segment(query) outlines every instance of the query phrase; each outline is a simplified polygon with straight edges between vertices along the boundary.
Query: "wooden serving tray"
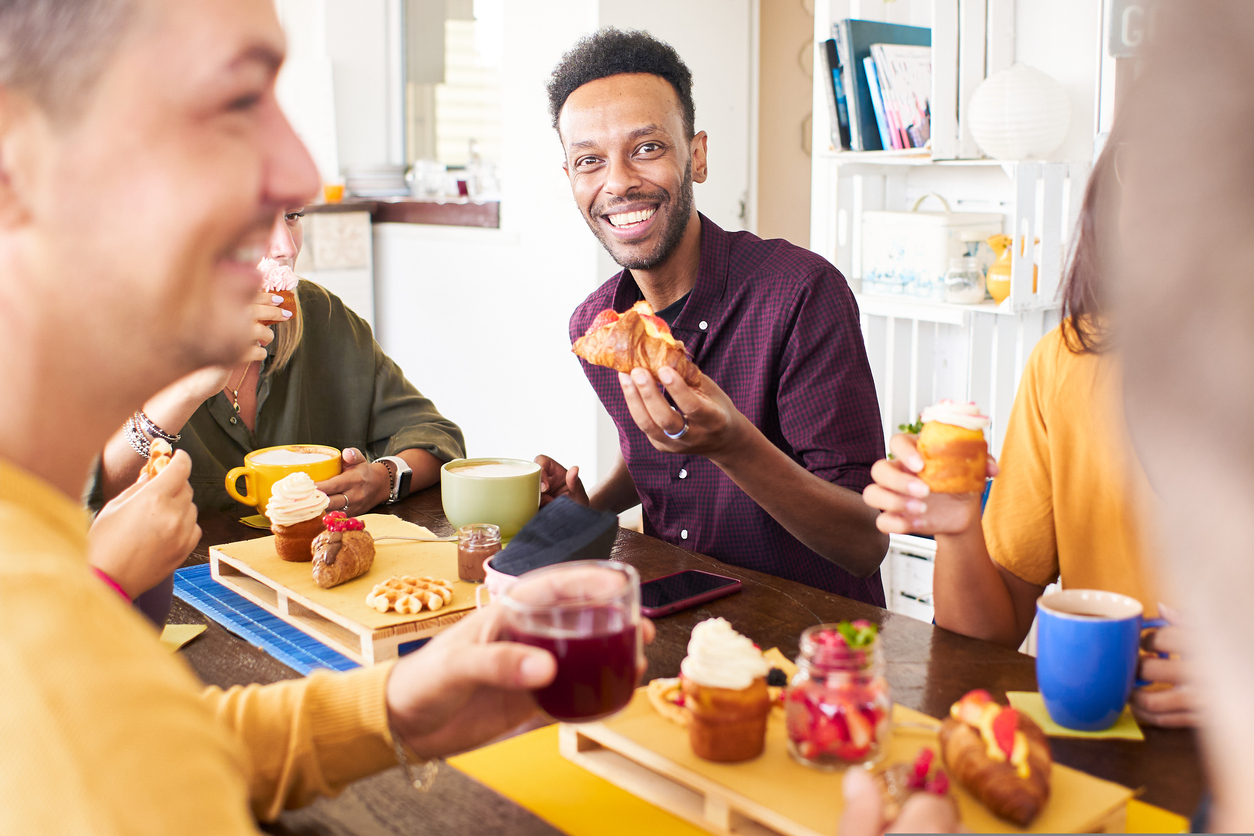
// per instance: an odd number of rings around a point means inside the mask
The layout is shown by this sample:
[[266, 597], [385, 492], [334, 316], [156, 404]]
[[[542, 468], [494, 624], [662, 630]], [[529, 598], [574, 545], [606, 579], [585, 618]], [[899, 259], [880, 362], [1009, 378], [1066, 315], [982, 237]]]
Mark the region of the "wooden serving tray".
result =
[[[210, 549], [211, 573], [214, 579], [314, 638], [366, 666], [399, 655], [397, 646], [436, 634], [466, 616], [475, 606], [475, 585], [458, 580], [456, 542], [377, 541], [375, 561], [369, 573], [327, 590], [320, 587], [312, 580], [311, 564], [279, 560], [271, 537], [218, 545]], [[453, 599], [440, 610], [415, 614], [381, 613], [364, 603], [373, 586], [394, 575], [430, 576], [453, 581]], [[435, 537], [429, 530], [390, 515], [368, 514], [360, 516], [371, 536]]]
[[[653, 708], [641, 688], [626, 709], [606, 721], [581, 725], [563, 724], [559, 733], [559, 750], [564, 757], [631, 793], [720, 836], [741, 835], [829, 836], [837, 831], [843, 807], [840, 773], [827, 773], [800, 765], [787, 752], [783, 713], [774, 709], [768, 722], [766, 749], [759, 758], [740, 764], [716, 764], [693, 756], [685, 729], [661, 717]], [[1132, 791], [1055, 763], [1051, 778], [1051, 801], [1026, 831], [996, 817], [958, 786], [954, 791], [964, 826], [973, 832], [1123, 832], [1126, 824], [1126, 806]], [[938, 721], [902, 706], [894, 707], [894, 722], [912, 724], [896, 727], [887, 762], [911, 761], [924, 745], [936, 750]]]

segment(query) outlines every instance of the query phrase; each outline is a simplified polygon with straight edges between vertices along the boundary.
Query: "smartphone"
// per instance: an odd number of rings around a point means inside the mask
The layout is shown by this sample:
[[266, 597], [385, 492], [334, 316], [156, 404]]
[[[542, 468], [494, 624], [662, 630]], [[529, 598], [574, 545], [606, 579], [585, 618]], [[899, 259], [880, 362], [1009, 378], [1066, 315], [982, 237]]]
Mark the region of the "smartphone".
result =
[[654, 618], [663, 616], [740, 591], [742, 584], [738, 579], [697, 570], [686, 570], [641, 583], [641, 613], [647, 617]]

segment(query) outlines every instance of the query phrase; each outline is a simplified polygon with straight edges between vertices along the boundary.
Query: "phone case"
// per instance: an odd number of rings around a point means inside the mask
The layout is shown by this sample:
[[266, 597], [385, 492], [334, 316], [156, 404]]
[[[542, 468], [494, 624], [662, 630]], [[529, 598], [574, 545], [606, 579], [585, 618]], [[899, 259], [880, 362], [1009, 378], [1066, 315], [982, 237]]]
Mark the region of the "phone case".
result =
[[[714, 589], [659, 607], [641, 606], [641, 613], [647, 618], [657, 618], [738, 592], [742, 587], [742, 582], [732, 577], [706, 572], [705, 573], [734, 582], [725, 586]], [[663, 580], [690, 571], [703, 571], [701, 570], [683, 570], [652, 580]]]

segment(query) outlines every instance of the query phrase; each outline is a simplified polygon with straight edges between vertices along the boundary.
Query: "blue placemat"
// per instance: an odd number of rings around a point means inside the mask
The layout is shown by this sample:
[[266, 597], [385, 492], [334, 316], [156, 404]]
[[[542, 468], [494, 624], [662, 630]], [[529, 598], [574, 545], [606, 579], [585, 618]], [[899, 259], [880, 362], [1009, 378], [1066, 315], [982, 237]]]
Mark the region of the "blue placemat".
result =
[[358, 663], [337, 652], [222, 585], [212, 578], [210, 565], [202, 564], [181, 569], [175, 572], [174, 595], [214, 620], [230, 631], [302, 674], [321, 668], [343, 671], [359, 667]]

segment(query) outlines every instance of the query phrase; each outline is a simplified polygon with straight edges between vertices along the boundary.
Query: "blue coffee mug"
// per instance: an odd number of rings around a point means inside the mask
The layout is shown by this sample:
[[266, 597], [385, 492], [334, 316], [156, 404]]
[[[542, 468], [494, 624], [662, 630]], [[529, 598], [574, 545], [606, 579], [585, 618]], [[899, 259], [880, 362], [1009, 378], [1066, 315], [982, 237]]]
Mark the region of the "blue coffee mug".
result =
[[1044, 596], [1037, 601], [1038, 631], [1036, 668], [1038, 687], [1051, 718], [1059, 725], [1076, 730], [1097, 731], [1111, 727], [1122, 713], [1134, 684], [1142, 630], [1167, 625], [1162, 619], [1144, 620], [1142, 604], [1129, 596], [1098, 590], [1071, 589]]

